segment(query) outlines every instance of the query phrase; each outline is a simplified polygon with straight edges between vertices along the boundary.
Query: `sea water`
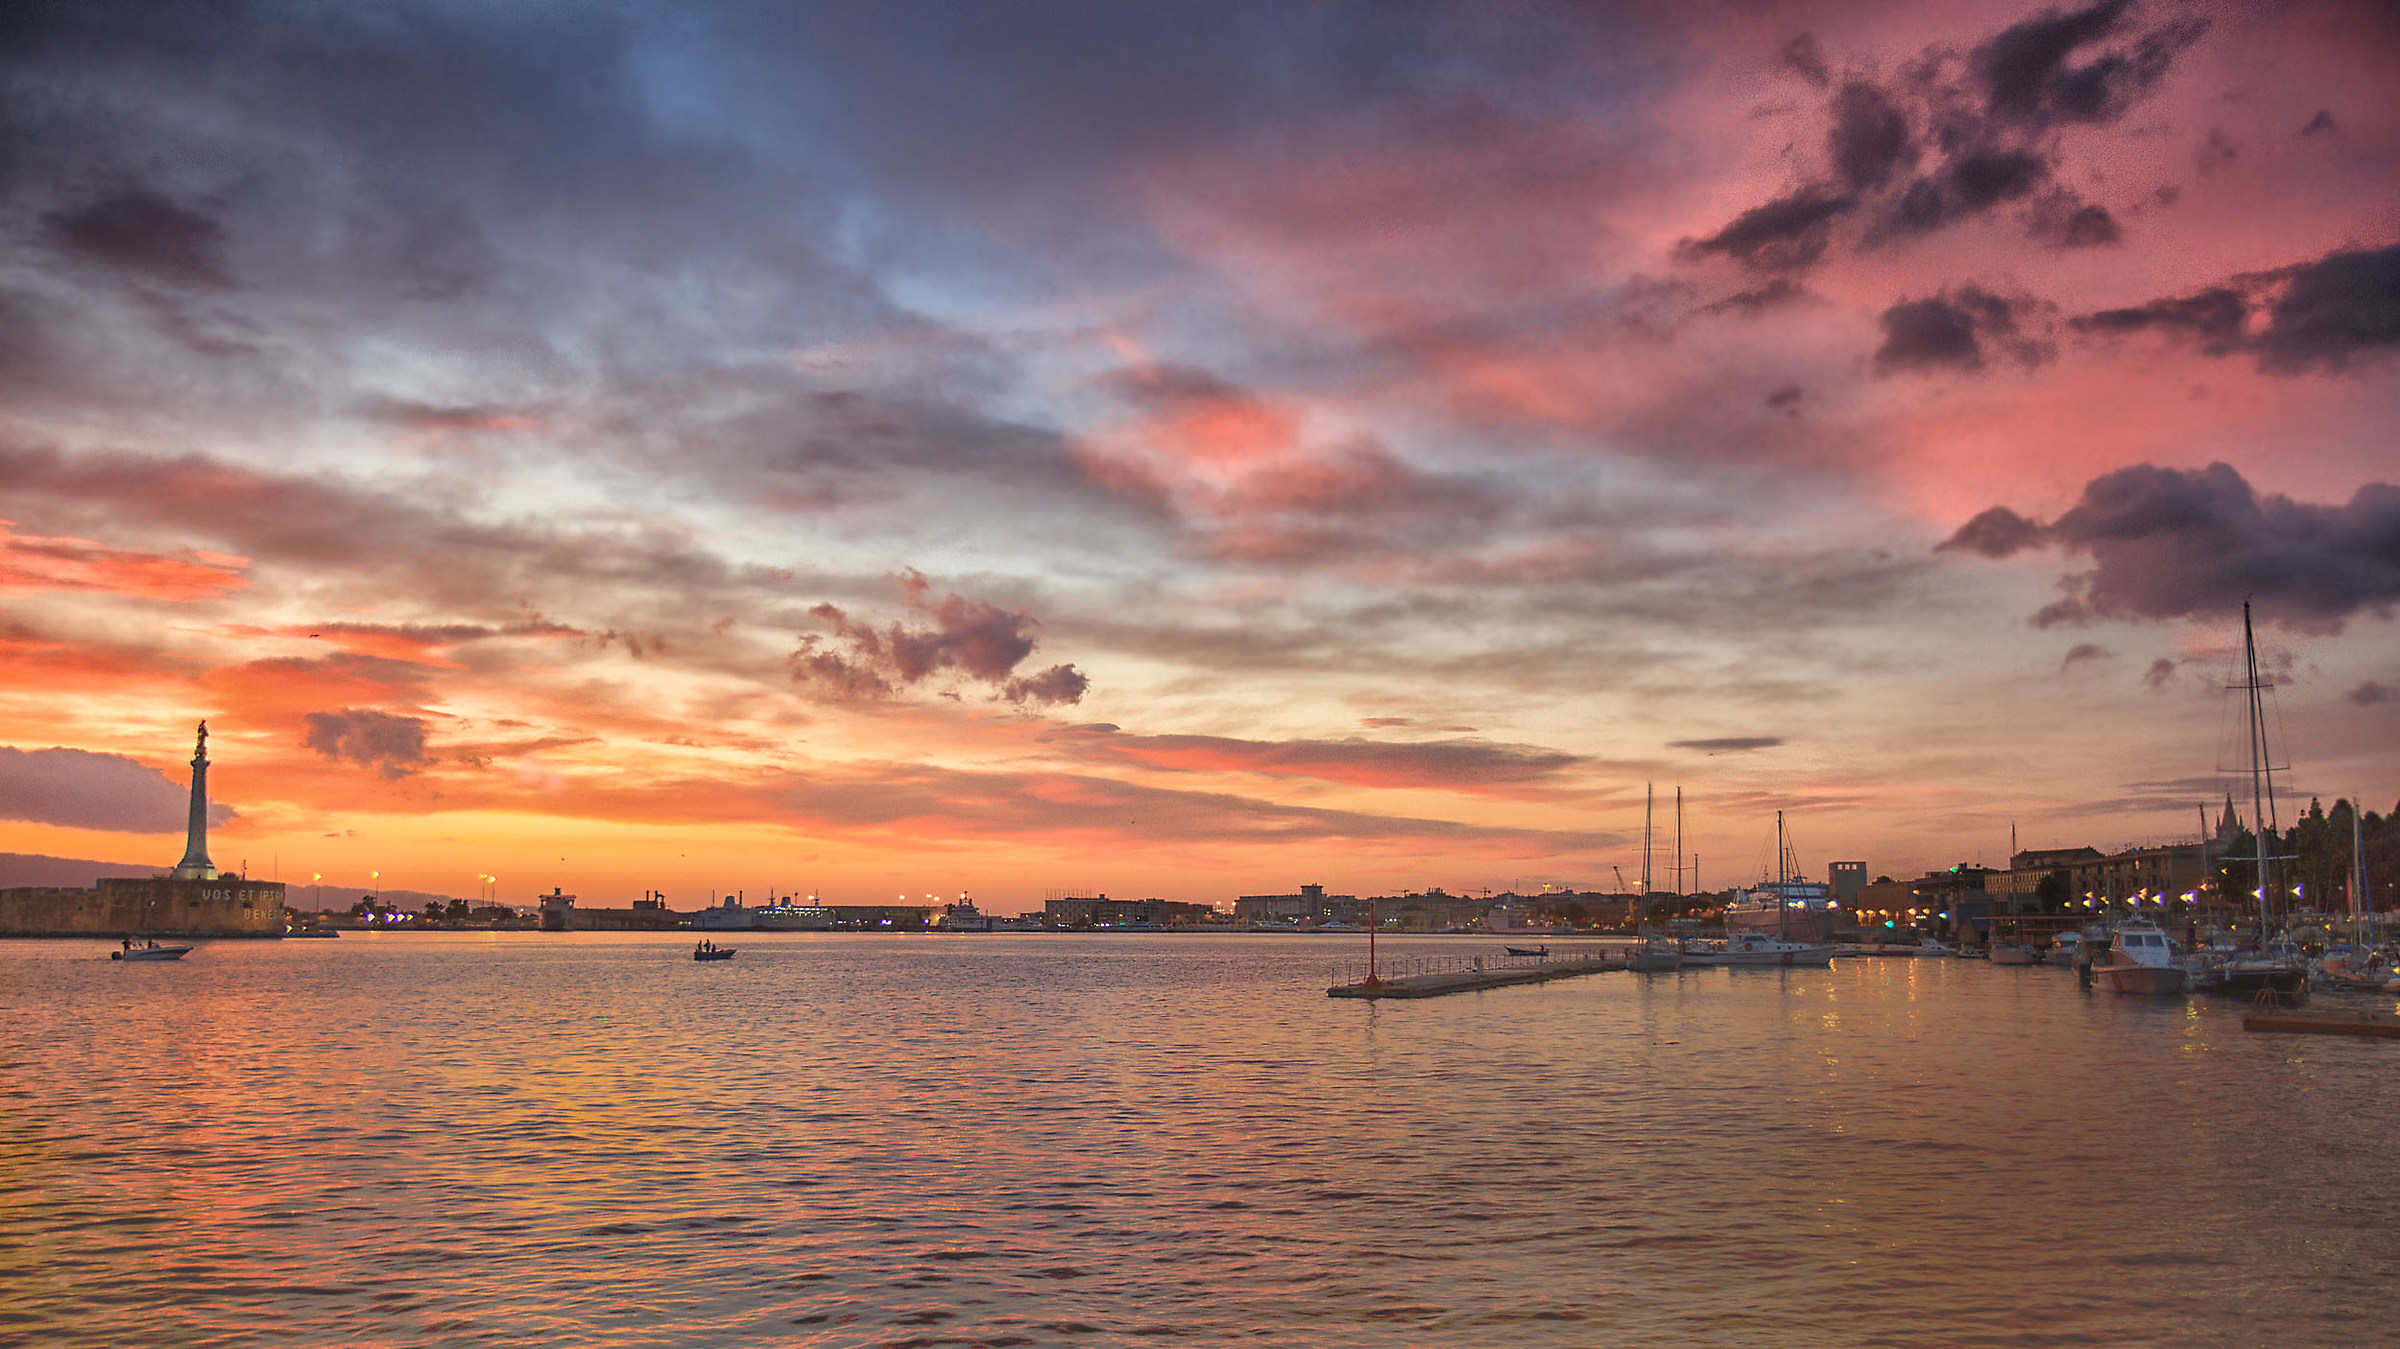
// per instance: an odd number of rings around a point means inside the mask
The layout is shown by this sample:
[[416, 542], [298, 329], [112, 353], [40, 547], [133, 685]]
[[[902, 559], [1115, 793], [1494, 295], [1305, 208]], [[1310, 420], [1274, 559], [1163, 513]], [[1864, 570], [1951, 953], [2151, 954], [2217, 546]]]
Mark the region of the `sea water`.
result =
[[[206, 943], [181, 963], [113, 965], [99, 942], [0, 942], [0, 1342], [59, 1344], [1595, 1345], [2368, 1344], [2400, 1338], [2400, 1042], [2244, 1034], [2237, 1005], [2084, 992], [2067, 971], [1934, 959], [1847, 959], [1826, 970], [1609, 974], [1418, 1002], [1329, 1000], [1328, 971], [1364, 954], [1357, 936], [718, 934], [737, 959], [696, 964], [686, 936], [527, 934], [353, 934], [336, 941]], [[1472, 938], [1384, 942], [1402, 961], [1497, 952]]]

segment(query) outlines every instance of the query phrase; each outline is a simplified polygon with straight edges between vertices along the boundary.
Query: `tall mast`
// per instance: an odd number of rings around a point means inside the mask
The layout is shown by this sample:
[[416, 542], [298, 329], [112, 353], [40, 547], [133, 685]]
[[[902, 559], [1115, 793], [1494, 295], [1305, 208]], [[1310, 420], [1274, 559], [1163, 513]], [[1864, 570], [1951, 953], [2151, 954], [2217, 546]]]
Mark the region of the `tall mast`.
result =
[[2249, 600], [2244, 601], [2245, 666], [2250, 729], [2259, 914], [2258, 942], [2262, 951], [2266, 949], [2270, 916], [2270, 892], [2268, 866], [2267, 836], [2271, 827], [2266, 808], [2272, 794], [2262, 699]]
[[1682, 790], [1679, 784], [1676, 789], [1674, 838], [1675, 842], [1675, 894], [1682, 895], [1688, 893], [1685, 883], [1682, 842], [1683, 811], [1682, 806]]
[[1788, 876], [1786, 864], [1786, 844], [1783, 812], [1779, 809], [1777, 817], [1777, 838], [1778, 858], [1776, 900], [1778, 916], [1778, 939], [1788, 937], [1788, 909], [1785, 892]]
[[1654, 785], [1645, 783], [1645, 817], [1642, 860], [1640, 879], [1640, 891], [1645, 897], [1652, 889], [1652, 819], [1654, 796]]
[[2367, 874], [2363, 842], [2362, 812], [2360, 800], [2354, 793], [2351, 803], [2353, 830], [2353, 872], [2351, 880], [2351, 911], [2354, 918], [2365, 918], [2372, 910], [2366, 892]]

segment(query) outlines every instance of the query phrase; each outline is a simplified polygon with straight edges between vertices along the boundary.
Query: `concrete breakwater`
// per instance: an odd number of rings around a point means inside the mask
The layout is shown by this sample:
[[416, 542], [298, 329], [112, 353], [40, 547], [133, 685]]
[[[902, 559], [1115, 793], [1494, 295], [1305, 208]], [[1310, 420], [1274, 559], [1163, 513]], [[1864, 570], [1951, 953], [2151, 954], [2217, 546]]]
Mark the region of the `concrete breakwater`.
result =
[[1367, 999], [1409, 999], [1434, 997], [1625, 970], [1629, 967], [1625, 952], [1595, 951], [1564, 958], [1470, 958], [1431, 968], [1412, 968], [1404, 963], [1370, 973], [1361, 968], [1337, 975], [1328, 988], [1329, 997]]

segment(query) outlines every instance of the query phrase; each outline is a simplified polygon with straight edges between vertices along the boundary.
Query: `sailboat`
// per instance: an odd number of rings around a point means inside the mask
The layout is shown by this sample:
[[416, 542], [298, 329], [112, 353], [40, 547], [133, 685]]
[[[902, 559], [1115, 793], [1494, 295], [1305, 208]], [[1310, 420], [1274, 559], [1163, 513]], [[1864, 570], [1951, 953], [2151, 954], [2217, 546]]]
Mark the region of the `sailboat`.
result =
[[2272, 772], [2262, 694], [2266, 687], [2259, 674], [2250, 603], [2244, 600], [2244, 682], [2228, 687], [2245, 691], [2249, 724], [2248, 745], [2253, 793], [2258, 911], [2257, 950], [2206, 964], [2197, 973], [2196, 985], [2201, 992], [2225, 996], [2292, 995], [2305, 986], [2307, 965], [2292, 952], [2272, 950], [2272, 861], [2289, 859], [2269, 855], [2268, 844], [2276, 832]]
[[1740, 893], [1724, 912], [1728, 934], [1770, 934], [1782, 940], [1805, 944], [1822, 943], [1830, 939], [1837, 909], [1826, 884], [1801, 879], [1792, 861], [1791, 848], [1785, 832], [1783, 812], [1777, 812], [1777, 878]]
[[1828, 966], [1834, 950], [1826, 941], [1835, 909], [1826, 886], [1797, 878], [1781, 812], [1777, 817], [1778, 878], [1743, 893], [1726, 910], [1727, 941], [1718, 946], [1703, 949], [1685, 948], [1686, 964], [1749, 966]]
[[[1651, 804], [1650, 789], [1646, 784], [1644, 846], [1641, 887], [1635, 899], [1637, 944], [1628, 954], [1628, 969], [1635, 972], [1678, 972], [1685, 963], [1684, 951], [1678, 942], [1652, 933], [1648, 925], [1646, 900], [1650, 889], [1651, 827]], [[1680, 853], [1681, 790], [1677, 788], [1677, 848]]]

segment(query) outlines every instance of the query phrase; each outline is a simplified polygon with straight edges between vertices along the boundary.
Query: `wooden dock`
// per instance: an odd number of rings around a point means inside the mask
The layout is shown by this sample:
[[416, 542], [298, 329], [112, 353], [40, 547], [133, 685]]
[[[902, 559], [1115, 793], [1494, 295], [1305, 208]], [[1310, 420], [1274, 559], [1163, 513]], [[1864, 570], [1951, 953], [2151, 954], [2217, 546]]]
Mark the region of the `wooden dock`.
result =
[[1538, 963], [1496, 964], [1334, 984], [1328, 988], [1328, 997], [1379, 999], [1395, 998], [1404, 999], [1428, 998], [1626, 970], [1629, 966], [1624, 954], [1613, 952], [1573, 959], [1548, 959]]
[[2242, 1017], [2245, 1031], [2280, 1033], [2321, 1034], [2400, 1039], [2400, 1017], [2375, 1011], [2310, 1012], [2285, 1010], [2253, 1012]]

